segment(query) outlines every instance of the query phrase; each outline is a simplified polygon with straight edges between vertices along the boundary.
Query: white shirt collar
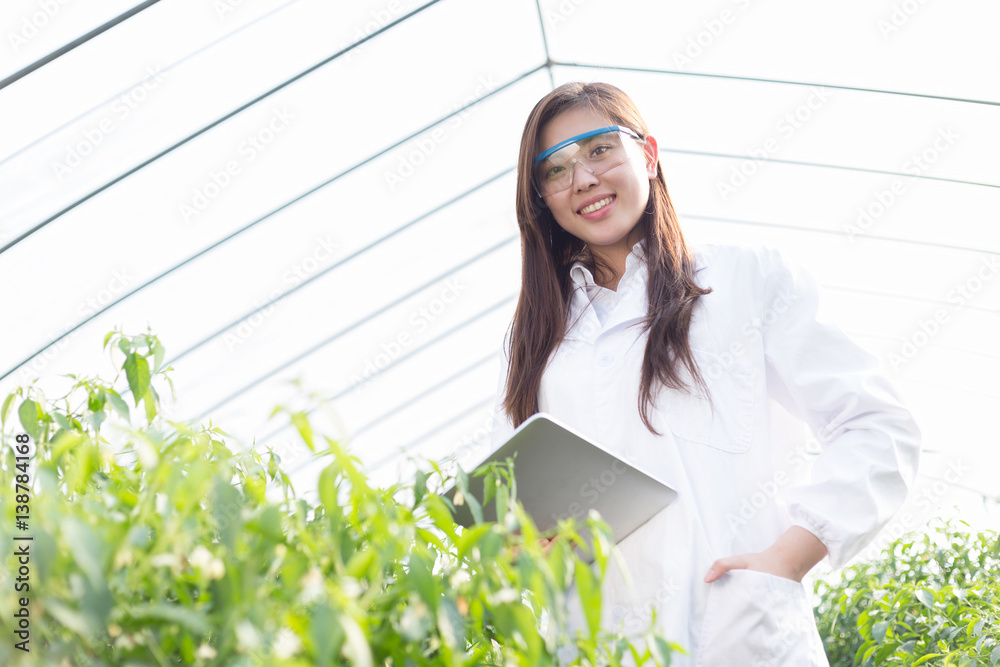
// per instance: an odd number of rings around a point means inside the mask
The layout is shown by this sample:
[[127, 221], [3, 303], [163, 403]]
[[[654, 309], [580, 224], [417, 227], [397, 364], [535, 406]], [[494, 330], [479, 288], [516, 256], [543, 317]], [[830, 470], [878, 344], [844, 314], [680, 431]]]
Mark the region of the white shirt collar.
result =
[[[591, 272], [581, 261], [577, 261], [572, 266], [570, 270], [570, 276], [576, 286], [581, 287], [587, 290], [597, 286], [595, 281]], [[645, 252], [645, 238], [641, 238], [638, 242], [634, 244], [630, 253], [626, 259], [626, 264], [625, 273], [622, 277], [622, 282], [624, 282], [625, 276], [633, 273], [635, 268], [640, 262], [644, 262], [646, 257]]]

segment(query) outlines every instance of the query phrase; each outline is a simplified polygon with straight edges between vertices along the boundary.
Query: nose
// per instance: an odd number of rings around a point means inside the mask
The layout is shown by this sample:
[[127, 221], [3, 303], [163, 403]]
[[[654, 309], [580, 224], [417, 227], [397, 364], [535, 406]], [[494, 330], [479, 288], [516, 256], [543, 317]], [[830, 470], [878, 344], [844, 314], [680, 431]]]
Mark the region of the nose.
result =
[[599, 182], [599, 180], [592, 170], [586, 164], [579, 160], [574, 160], [572, 163], [571, 184], [577, 191], [589, 189], [593, 185]]

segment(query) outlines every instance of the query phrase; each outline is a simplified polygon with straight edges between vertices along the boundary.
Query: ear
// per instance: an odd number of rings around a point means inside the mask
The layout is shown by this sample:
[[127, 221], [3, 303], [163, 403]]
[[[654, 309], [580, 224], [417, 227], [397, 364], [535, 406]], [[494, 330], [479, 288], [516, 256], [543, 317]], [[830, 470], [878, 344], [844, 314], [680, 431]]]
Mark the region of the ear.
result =
[[656, 178], [658, 158], [658, 147], [656, 139], [651, 135], [647, 135], [644, 144], [643, 149], [646, 160], [646, 169], [648, 177], [651, 179]]

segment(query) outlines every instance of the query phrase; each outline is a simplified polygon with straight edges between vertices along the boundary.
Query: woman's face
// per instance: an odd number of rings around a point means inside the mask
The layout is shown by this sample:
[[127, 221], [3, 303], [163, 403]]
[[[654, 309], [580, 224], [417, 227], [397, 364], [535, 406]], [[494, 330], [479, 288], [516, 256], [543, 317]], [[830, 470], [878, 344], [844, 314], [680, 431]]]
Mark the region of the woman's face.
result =
[[[654, 137], [648, 136], [644, 145], [630, 138], [626, 147], [632, 158], [598, 176], [577, 164], [572, 171], [572, 182], [568, 189], [543, 197], [559, 226], [569, 233], [588, 244], [592, 250], [604, 255], [616, 254], [615, 248], [622, 250], [626, 256], [637, 239], [630, 239], [629, 235], [641, 217], [649, 198], [649, 181], [656, 176], [657, 147]], [[566, 111], [549, 120], [540, 130], [538, 154], [564, 140], [592, 130], [617, 124], [606, 117], [587, 107], [577, 107]], [[584, 213], [583, 209], [606, 200], [610, 200], [597, 210]]]

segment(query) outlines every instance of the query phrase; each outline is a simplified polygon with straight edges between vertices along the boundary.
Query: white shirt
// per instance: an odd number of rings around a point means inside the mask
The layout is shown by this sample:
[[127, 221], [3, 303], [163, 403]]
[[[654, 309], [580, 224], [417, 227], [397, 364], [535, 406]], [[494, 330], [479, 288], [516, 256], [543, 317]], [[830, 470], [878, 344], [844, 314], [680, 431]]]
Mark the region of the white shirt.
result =
[[[804, 585], [793, 580], [748, 570], [734, 570], [709, 585], [703, 579], [712, 562], [721, 557], [765, 550], [793, 524], [809, 530], [827, 546], [829, 563], [837, 568], [859, 553], [902, 505], [917, 472], [920, 432], [892, 385], [882, 376], [877, 360], [833, 325], [817, 320], [818, 292], [812, 275], [787, 263], [777, 249], [717, 244], [694, 246], [697, 283], [714, 291], [698, 300], [689, 329], [689, 343], [716, 405], [714, 417], [706, 399], [674, 390], [660, 390], [649, 416], [660, 437], [652, 435], [641, 421], [638, 405], [641, 366], [647, 337], [637, 325], [647, 311], [645, 246], [643, 240], [634, 245], [616, 294], [597, 285], [580, 262], [570, 268], [574, 287], [566, 336], [551, 358], [540, 384], [539, 407], [623, 459], [651, 473], [678, 491], [678, 499], [618, 544], [635, 586], [630, 591], [612, 563], [603, 588], [602, 624], [638, 637], [649, 625], [651, 609], [656, 608], [658, 632], [687, 649], [689, 656], [674, 656], [674, 665], [773, 665], [800, 667], [827, 664]], [[503, 348], [491, 449], [499, 448], [514, 429], [501, 407], [508, 361]], [[778, 404], [809, 426], [814, 438], [779, 428], [783, 414]], [[599, 295], [606, 312], [599, 316], [587, 292], [595, 288], [615, 295]], [[682, 378], [691, 381], [686, 368], [679, 368]]]
[[578, 289], [582, 287], [591, 301], [591, 305], [595, 310], [599, 323], [603, 326], [609, 314], [614, 311], [620, 299], [619, 295], [627, 291], [628, 286], [637, 270], [644, 269], [642, 248], [643, 242], [636, 243], [639, 252], [630, 253], [626, 259], [626, 267], [615, 291], [597, 284], [596, 283], [590, 270], [580, 262], [575, 263], [570, 270], [571, 278]]

